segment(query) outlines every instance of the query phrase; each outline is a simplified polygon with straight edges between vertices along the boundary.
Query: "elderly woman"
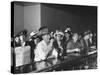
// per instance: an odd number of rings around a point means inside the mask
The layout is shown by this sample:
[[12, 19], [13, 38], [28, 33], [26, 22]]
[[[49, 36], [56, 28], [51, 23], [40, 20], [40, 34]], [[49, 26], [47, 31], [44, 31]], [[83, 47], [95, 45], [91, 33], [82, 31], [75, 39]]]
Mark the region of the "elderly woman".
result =
[[79, 41], [78, 40], [79, 37], [77, 33], [74, 33], [72, 37], [72, 40], [69, 41], [66, 48], [67, 48], [66, 53], [74, 53], [78, 52], [79, 54], [81, 46]]

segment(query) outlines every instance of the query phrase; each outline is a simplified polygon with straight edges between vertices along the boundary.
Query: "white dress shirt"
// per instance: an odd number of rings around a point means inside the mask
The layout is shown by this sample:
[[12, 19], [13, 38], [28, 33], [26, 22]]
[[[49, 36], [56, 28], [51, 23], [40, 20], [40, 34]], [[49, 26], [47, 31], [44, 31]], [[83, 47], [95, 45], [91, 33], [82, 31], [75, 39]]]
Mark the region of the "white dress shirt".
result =
[[[41, 42], [39, 42], [36, 48], [34, 54], [35, 52], [35, 56], [34, 61], [38, 61], [45, 60], [47, 56], [48, 46], [43, 39]], [[52, 52], [52, 56], [53, 54], [56, 58], [57, 56], [57, 51], [53, 50]], [[50, 49], [50, 46], [49, 47]]]

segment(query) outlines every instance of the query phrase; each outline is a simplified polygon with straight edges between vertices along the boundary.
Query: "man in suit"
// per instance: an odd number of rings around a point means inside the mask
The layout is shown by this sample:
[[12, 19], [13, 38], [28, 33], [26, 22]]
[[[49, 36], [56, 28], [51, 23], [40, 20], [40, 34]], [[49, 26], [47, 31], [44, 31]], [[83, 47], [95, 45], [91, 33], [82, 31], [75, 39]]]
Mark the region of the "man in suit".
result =
[[[51, 39], [50, 41], [50, 37], [48, 29], [45, 25], [43, 28], [42, 26], [39, 30], [42, 38], [42, 41], [39, 42], [36, 48], [34, 54], [35, 52], [35, 57], [34, 61], [38, 61], [45, 60], [51, 55], [51, 57], [54, 51], [53, 50], [53, 45], [54, 39]], [[54, 54], [55, 54], [55, 53], [54, 52]]]

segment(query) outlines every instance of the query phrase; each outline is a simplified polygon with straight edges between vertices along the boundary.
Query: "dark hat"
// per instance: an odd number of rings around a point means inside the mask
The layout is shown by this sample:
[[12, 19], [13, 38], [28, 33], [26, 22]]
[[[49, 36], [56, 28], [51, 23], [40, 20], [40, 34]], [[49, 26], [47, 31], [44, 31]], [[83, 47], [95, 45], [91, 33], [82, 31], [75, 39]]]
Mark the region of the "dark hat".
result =
[[23, 30], [16, 34], [15, 37], [18, 37], [22, 35], [27, 36], [27, 30], [25, 30], [27, 29]]
[[27, 35], [27, 30], [24, 30], [22, 31], [21, 32], [22, 35]]
[[84, 31], [84, 35], [87, 35], [91, 33], [90, 29], [89, 31], [88, 29], [85, 33]]
[[71, 28], [69, 27], [65, 29], [67, 30], [63, 31], [66, 33], [71, 32]]
[[39, 28], [39, 31], [46, 29], [48, 29], [47, 26], [43, 26]]
[[49, 30], [48, 30], [47, 26], [44, 26], [40, 28], [39, 31], [39, 35], [42, 36], [48, 34], [49, 34]]

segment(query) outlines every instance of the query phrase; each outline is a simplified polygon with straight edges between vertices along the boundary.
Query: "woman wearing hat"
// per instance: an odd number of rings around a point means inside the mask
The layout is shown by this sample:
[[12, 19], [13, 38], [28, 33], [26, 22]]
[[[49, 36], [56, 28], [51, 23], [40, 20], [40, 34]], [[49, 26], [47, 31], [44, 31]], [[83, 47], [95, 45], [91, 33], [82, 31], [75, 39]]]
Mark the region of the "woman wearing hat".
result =
[[67, 28], [65, 31], [65, 39], [67, 43], [70, 39], [72, 34], [72, 33], [70, 28]]
[[35, 54], [34, 56], [34, 51], [37, 45], [40, 41], [39, 36], [38, 38], [37, 32], [32, 31], [29, 36], [29, 44], [31, 48], [31, 61], [34, 62], [34, 58]]
[[69, 41], [70, 41], [72, 37], [72, 33], [70, 29], [71, 28], [68, 28], [65, 30], [64, 39], [66, 47]]
[[64, 32], [58, 31], [56, 34], [56, 40], [54, 42], [54, 47], [57, 51], [58, 53], [58, 57], [60, 57], [64, 54], [65, 46], [63, 39], [64, 34], [62, 33]]
[[82, 54], [85, 53], [85, 54], [89, 51], [92, 44], [91, 36], [92, 38], [91, 34], [92, 34], [89, 30], [85, 32], [84, 33], [82, 39], [80, 41], [82, 48], [83, 52], [82, 50]]

